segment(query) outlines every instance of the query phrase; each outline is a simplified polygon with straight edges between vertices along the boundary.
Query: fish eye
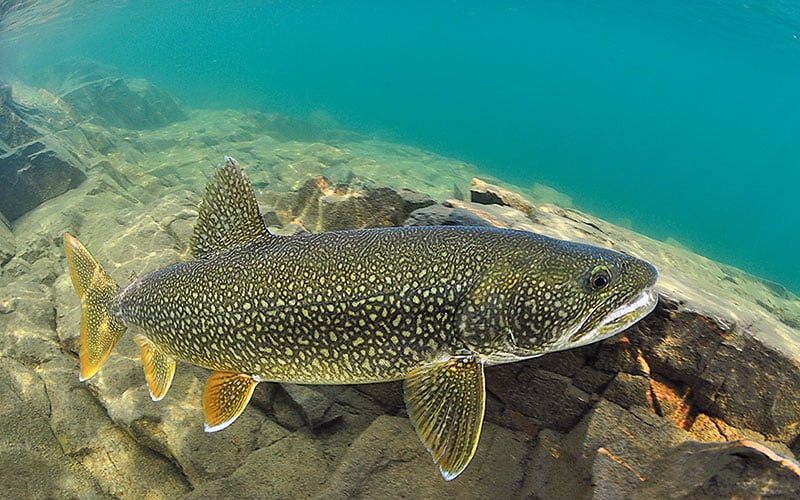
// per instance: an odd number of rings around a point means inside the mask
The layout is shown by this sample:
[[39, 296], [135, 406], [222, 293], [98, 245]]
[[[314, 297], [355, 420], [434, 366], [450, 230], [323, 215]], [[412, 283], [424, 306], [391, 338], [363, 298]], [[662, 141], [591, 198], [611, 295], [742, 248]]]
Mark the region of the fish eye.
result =
[[595, 267], [592, 271], [589, 278], [589, 283], [592, 289], [593, 290], [597, 291], [601, 290], [607, 286], [611, 281], [611, 274], [609, 270], [606, 266], [601, 265]]

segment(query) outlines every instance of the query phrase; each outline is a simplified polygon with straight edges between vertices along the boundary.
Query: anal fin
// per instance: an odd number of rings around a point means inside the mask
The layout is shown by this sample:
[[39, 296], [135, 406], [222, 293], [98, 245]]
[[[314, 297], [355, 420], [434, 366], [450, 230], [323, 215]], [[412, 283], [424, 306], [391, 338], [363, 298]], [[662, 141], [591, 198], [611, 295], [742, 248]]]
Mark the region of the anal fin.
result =
[[229, 425], [240, 415], [247, 405], [258, 382], [248, 375], [233, 372], [213, 371], [207, 382], [204, 398], [205, 432], [213, 432], [223, 429]]
[[483, 364], [476, 356], [453, 358], [416, 369], [410, 373], [404, 384], [405, 400], [410, 419], [423, 443], [431, 454], [445, 480], [451, 480], [461, 474], [471, 460], [477, 448], [484, 416], [485, 404], [485, 386]]
[[176, 366], [175, 360], [144, 335], [138, 334], [134, 338], [140, 348], [143, 362], [145, 375], [148, 385], [151, 397], [153, 401], [159, 401], [165, 396], [172, 382]]

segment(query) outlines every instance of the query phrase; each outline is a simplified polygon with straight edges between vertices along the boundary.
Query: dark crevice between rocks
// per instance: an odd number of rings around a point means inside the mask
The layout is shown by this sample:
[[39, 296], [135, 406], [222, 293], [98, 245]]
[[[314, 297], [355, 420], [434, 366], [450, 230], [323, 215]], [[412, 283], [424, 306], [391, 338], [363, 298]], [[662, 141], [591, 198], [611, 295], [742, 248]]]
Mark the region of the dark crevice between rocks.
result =
[[725, 440], [731, 440], [735, 438], [735, 436], [729, 436], [728, 433], [727, 429], [724, 428], [717, 420], [713, 420], [714, 425], [717, 431]]
[[789, 447], [796, 457], [800, 457], [800, 434], [799, 434], [790, 442]]
[[[649, 376], [650, 386], [648, 394], [654, 413], [660, 417], [669, 418], [679, 427], [684, 430], [689, 431], [700, 412], [692, 396], [692, 388], [686, 384], [670, 379], [659, 373], [653, 372]], [[677, 407], [668, 407], [667, 396], [674, 396], [678, 402]], [[681, 418], [674, 418], [677, 413]]]
[[52, 401], [50, 393], [47, 385], [42, 377], [38, 373], [34, 372], [39, 379], [43, 388], [46, 397], [47, 403], [47, 409], [48, 427], [53, 438], [61, 446], [62, 450], [65, 454], [70, 455], [70, 451], [65, 447], [61, 439], [58, 438], [58, 434], [54, 428], [52, 416]]
[[[267, 444], [263, 445], [262, 448], [269, 447], [276, 445], [278, 443], [291, 437], [293, 433], [293, 431], [288, 431], [287, 434], [286, 434], [275, 439]], [[274, 420], [271, 421], [275, 422]]]
[[527, 443], [525, 454], [521, 461], [522, 465], [522, 474], [513, 482], [513, 493], [512, 498], [519, 498], [527, 482], [530, 475], [533, 474], [532, 469], [536, 465], [535, 458], [539, 444], [539, 432], [535, 434], [528, 434], [528, 438], [525, 442]]
[[[390, 383], [384, 384], [371, 384], [354, 386], [355, 390], [369, 401], [377, 406], [387, 415], [406, 416], [401, 383]], [[377, 396], [370, 388], [381, 387], [387, 387], [393, 384], [397, 389], [390, 389], [390, 393], [396, 395], [396, 398], [392, 399], [384, 397], [385, 392], [379, 392]], [[348, 409], [353, 406], [343, 403]]]
[[108, 417], [116, 427], [122, 429], [132, 440], [136, 445], [144, 451], [168, 463], [177, 475], [178, 479], [190, 490], [196, 486], [190, 480], [183, 466], [171, 452], [156, 439], [151, 438], [153, 428], [160, 433], [164, 433], [159, 429], [158, 422], [147, 418], [143, 418], [132, 422], [130, 427], [123, 425], [119, 425], [106, 413]]
[[180, 253], [184, 253], [187, 249], [188, 242], [184, 241], [173, 229], [169, 224], [164, 224], [164, 220], [154, 217], [150, 217], [153, 223], [166, 233], [168, 237], [172, 240], [175, 249]]

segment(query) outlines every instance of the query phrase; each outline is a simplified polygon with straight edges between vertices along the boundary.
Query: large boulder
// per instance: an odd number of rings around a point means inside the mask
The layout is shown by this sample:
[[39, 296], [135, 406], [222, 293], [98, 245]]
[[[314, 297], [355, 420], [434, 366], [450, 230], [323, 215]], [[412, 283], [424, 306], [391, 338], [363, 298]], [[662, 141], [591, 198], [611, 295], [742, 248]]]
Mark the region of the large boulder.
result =
[[77, 121], [89, 121], [99, 126], [138, 130], [157, 128], [189, 118], [182, 106], [174, 96], [142, 79], [129, 79], [119, 77], [116, 69], [86, 58], [70, 58], [61, 62], [41, 69], [34, 77], [44, 93], [49, 94], [51, 99], [60, 102]]
[[[85, 173], [95, 165], [108, 165], [107, 155], [129, 145], [107, 129], [113, 127], [128, 129], [150, 129], [164, 126], [188, 118], [181, 106], [172, 96], [142, 80], [127, 80], [107, 75], [107, 68], [88, 63], [76, 65], [76, 69], [58, 78], [46, 78], [52, 90], [31, 87], [21, 82], [14, 82], [13, 87], [0, 81], [0, 214], [12, 222], [38, 205], [79, 185], [85, 178]], [[137, 149], [128, 147], [124, 152], [130, 157], [142, 154]], [[123, 179], [126, 175], [116, 171], [117, 179]]]
[[36, 130], [24, 121], [16, 107], [12, 97], [12, 86], [0, 80], [0, 155], [4, 155], [12, 149], [29, 142], [41, 136], [41, 133]]
[[142, 129], [155, 128], [188, 118], [178, 102], [171, 95], [141, 79], [128, 79], [110, 77], [89, 82], [63, 92], [59, 97], [66, 103], [80, 116], [99, 125], [130, 129]]
[[313, 232], [332, 230], [357, 229], [368, 227], [387, 227], [400, 225], [409, 213], [416, 208], [434, 202], [423, 195], [407, 190], [400, 192], [388, 187], [365, 183], [354, 185], [341, 184], [335, 185], [325, 178], [318, 176], [306, 181], [293, 197], [284, 198], [283, 202], [277, 202], [278, 212], [286, 222], [295, 221], [300, 223], [305, 229]]
[[16, 219], [38, 205], [77, 186], [85, 179], [85, 175], [78, 166], [79, 162], [70, 152], [55, 142], [44, 139], [18, 148], [0, 158], [0, 212], [11, 221]]

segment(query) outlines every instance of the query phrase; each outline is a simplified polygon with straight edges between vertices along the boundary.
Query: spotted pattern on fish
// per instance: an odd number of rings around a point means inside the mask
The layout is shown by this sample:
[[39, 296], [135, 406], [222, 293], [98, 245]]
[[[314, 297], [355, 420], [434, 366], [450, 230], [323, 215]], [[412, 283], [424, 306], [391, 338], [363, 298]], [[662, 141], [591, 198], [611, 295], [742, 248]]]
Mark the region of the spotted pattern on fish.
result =
[[[171, 354], [210, 368], [242, 371], [267, 380], [288, 380], [315, 383], [348, 383], [400, 379], [413, 367], [445, 353], [465, 351], [466, 347], [457, 337], [459, 305], [478, 279], [479, 270], [491, 262], [487, 242], [464, 237], [461, 231], [432, 231], [426, 227], [405, 229], [326, 233], [287, 238], [264, 238], [215, 258], [174, 265], [131, 284], [121, 294], [113, 309], [120, 320], [140, 326]], [[449, 254], [460, 253], [470, 258], [474, 265], [466, 268]], [[485, 229], [478, 234], [492, 235]], [[357, 242], [367, 245], [368, 253]]]
[[[591, 306], [561, 292], [574, 291], [565, 284], [584, 277], [574, 269], [592, 269], [600, 264], [622, 269], [629, 258], [583, 245], [569, 244], [530, 233], [486, 228], [440, 228], [377, 229], [313, 234], [288, 238], [265, 237], [211, 258], [173, 265], [137, 280], [123, 290], [113, 308], [119, 321], [142, 327], [154, 341], [172, 355], [212, 369], [237, 370], [263, 379], [313, 383], [355, 383], [403, 378], [411, 368], [443, 356], [476, 352], [489, 355], [489, 349], [503, 347], [493, 340], [502, 331], [533, 332], [536, 336], [529, 344], [543, 352], [554, 343], [577, 313]], [[540, 261], [552, 269], [560, 269], [552, 254], [569, 250], [571, 262], [557, 283], [542, 278]]]

